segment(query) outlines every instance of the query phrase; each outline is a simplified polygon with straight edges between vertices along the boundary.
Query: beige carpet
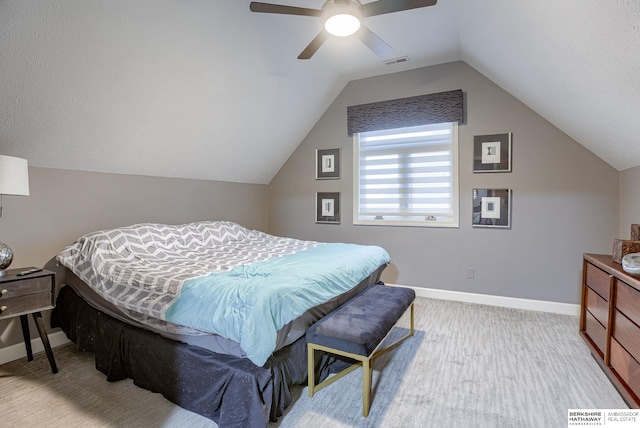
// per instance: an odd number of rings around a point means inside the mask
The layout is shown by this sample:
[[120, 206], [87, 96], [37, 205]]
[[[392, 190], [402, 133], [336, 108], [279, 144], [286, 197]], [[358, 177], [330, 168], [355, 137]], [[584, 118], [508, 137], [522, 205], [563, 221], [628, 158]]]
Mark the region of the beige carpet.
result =
[[[377, 360], [374, 366], [374, 398], [369, 418], [361, 417], [361, 371], [357, 370], [308, 399], [305, 387], [296, 388], [294, 403], [273, 427], [533, 427], [566, 427], [568, 408], [626, 408], [625, 404], [593, 359], [578, 334], [576, 317], [419, 298], [416, 302], [416, 336]], [[103, 374], [95, 370], [92, 354], [81, 353], [71, 344], [53, 350], [61, 373], [52, 375], [45, 354], [38, 354], [32, 363], [21, 360], [0, 366], [0, 419], [3, 427], [42, 426], [65, 427], [216, 427], [213, 422], [173, 405], [161, 396], [138, 388], [130, 381], [107, 383]]]

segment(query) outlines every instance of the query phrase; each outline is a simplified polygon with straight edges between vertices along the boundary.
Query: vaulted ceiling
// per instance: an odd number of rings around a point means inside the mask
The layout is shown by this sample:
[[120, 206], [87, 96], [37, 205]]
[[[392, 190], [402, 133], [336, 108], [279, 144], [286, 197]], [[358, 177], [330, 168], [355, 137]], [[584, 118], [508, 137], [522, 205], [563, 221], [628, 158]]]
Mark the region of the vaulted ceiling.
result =
[[[44, 1], [0, 0], [0, 154], [26, 157], [33, 166], [82, 170], [267, 184], [350, 80], [458, 60], [465, 61], [618, 170], [640, 165], [640, 2], [633, 0], [547, 0], [525, 1], [501, 0], [439, 0], [435, 6], [368, 18], [365, 24], [394, 49], [383, 60], [407, 56], [411, 61], [387, 66], [357, 39], [329, 39], [309, 61], [295, 58], [321, 29], [318, 18], [251, 13], [248, 0], [48, 0]], [[325, 0], [270, 0], [275, 3], [320, 9]]]

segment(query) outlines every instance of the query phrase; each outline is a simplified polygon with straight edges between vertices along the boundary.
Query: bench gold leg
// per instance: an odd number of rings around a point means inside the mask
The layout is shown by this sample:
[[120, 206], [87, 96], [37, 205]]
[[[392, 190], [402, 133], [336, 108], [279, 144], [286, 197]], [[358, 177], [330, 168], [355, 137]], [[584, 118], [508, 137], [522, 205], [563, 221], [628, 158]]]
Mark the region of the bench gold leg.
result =
[[308, 343], [308, 395], [310, 398], [314, 396], [315, 380], [315, 371], [314, 356], [315, 352], [313, 348]]
[[410, 336], [413, 337], [414, 335], [414, 303], [412, 302], [410, 306]]
[[364, 359], [362, 363], [363, 369], [363, 416], [366, 417], [368, 416], [370, 405], [370, 400], [372, 379], [371, 359]]

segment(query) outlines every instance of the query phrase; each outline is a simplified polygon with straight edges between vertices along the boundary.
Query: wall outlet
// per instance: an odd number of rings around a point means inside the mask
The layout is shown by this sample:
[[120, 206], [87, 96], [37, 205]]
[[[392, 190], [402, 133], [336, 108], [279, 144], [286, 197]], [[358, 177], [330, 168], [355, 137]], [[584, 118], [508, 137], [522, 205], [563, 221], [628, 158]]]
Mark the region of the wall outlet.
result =
[[473, 268], [467, 268], [466, 273], [467, 279], [474, 279], [475, 273], [475, 269]]

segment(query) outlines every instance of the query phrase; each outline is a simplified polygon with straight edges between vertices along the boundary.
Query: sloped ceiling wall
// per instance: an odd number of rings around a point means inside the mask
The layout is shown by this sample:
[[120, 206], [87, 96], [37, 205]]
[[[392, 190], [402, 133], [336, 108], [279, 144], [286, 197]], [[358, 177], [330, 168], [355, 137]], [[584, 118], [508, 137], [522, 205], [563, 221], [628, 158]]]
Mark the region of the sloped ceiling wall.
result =
[[[299, 61], [295, 57], [320, 30], [320, 21], [314, 18], [250, 13], [249, 1], [205, 0], [48, 0], [44, 1], [0, 0], [0, 153], [28, 158], [30, 165], [53, 168], [267, 184], [344, 87], [351, 80], [463, 59], [619, 170], [640, 164], [639, 120], [640, 55], [635, 54], [640, 32], [640, 5], [634, 1], [608, 1], [582, 0], [519, 2], [504, 0], [439, 0], [436, 6], [374, 17], [365, 23], [394, 48], [386, 59], [408, 55], [410, 62], [389, 67], [355, 39], [330, 39], [310, 61]], [[320, 9], [324, 0], [292, 0], [279, 3]]]
[[621, 170], [640, 165], [640, 56], [637, 52], [640, 45], [640, 2], [631, 0], [589, 1], [563, 1], [541, 0], [524, 2], [504, 0], [483, 1], [455, 0], [462, 59], [617, 169]]

